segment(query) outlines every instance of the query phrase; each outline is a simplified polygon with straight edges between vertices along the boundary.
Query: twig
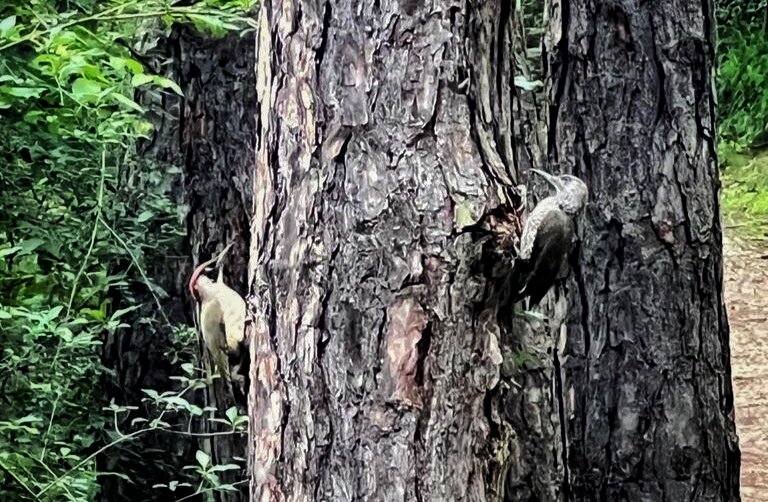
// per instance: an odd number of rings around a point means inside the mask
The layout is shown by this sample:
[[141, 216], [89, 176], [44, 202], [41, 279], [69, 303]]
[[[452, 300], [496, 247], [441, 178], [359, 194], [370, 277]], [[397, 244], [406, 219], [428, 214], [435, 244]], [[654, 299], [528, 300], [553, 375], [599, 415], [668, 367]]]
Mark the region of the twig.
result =
[[136, 267], [150, 292], [158, 308], [160, 313], [168, 327], [172, 329], [173, 325], [165, 312], [159, 299], [153, 289], [150, 281], [144, 270], [140, 265], [137, 257], [124, 240], [104, 219], [100, 214], [98, 219], [120, 244], [129, 255], [133, 263]]
[[[193, 497], [214, 491], [218, 488], [216, 487], [212, 487], [204, 490], [200, 490], [200, 488], [193, 493], [189, 495], [183, 497], [176, 500], [176, 502], [181, 502], [189, 499]], [[228, 484], [231, 486], [235, 486], [247, 483], [250, 479], [245, 479], [232, 483]]]
[[[102, 149], [101, 169], [99, 187], [95, 209], [96, 214], [91, 234], [89, 245], [86, 254], [74, 279], [65, 315], [65, 319], [69, 317], [75, 298], [79, 281], [83, 274], [94, 249], [99, 222], [103, 206], [103, 198], [105, 182], [106, 164], [106, 149]], [[44, 461], [47, 448], [47, 442], [55, 417], [58, 402], [61, 396], [61, 392], [59, 391], [54, 402], [49, 421], [43, 440], [43, 447], [40, 458], [41, 462]], [[51, 371], [55, 369], [58, 359], [60, 355], [63, 342], [60, 337], [50, 366]]]
[[22, 479], [17, 476], [17, 474], [8, 467], [0, 460], [0, 466], [4, 470], [21, 486], [36, 500], [40, 500], [39, 495], [34, 492]]

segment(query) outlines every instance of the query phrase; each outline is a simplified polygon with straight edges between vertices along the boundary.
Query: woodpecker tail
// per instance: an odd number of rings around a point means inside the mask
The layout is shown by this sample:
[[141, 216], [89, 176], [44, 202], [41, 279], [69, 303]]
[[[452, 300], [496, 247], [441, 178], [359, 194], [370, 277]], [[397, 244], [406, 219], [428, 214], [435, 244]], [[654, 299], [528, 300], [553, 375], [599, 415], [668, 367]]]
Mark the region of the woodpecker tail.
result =
[[514, 263], [514, 267], [510, 279], [511, 294], [514, 302], [515, 303], [523, 299], [526, 295], [527, 284], [530, 274], [532, 268], [529, 260], [518, 259]]

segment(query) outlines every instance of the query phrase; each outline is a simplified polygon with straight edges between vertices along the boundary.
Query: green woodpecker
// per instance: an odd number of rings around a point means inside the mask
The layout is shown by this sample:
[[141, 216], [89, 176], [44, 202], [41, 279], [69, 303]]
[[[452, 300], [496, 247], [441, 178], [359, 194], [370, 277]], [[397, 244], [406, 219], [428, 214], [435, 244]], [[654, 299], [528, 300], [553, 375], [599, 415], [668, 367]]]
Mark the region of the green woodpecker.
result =
[[[232, 366], [238, 366], [241, 359], [241, 346], [244, 338], [246, 311], [246, 305], [244, 299], [236, 292], [223, 282], [223, 269], [221, 262], [224, 256], [233, 244], [229, 244], [218, 256], [199, 265], [194, 271], [189, 282], [189, 290], [195, 304], [196, 315], [203, 338], [205, 344], [212, 357], [216, 369], [223, 378], [229, 380], [233, 379], [230, 368], [230, 361], [236, 362]], [[202, 273], [215, 262], [218, 269], [217, 281], [213, 281]]]

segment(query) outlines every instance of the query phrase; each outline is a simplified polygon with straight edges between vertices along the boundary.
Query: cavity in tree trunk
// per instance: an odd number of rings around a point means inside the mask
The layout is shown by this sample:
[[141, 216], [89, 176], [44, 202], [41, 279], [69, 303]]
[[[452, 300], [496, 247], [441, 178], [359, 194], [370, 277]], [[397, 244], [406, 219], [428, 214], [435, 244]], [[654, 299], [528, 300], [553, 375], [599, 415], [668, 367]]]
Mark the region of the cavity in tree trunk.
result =
[[525, 66], [525, 56], [513, 52], [513, 40], [521, 37], [510, 2], [314, 2], [295, 0], [264, 2], [257, 53], [258, 133], [249, 275], [251, 326], [250, 464], [253, 478], [251, 500], [381, 500], [472, 501], [501, 500], [506, 486], [530, 499], [557, 500], [560, 480], [557, 410], [553, 409], [549, 336], [515, 319], [508, 288], [492, 271], [503, 256], [482, 228], [492, 212], [519, 202], [512, 187], [530, 165], [538, 165], [543, 147], [536, 140], [537, 104], [521, 98], [513, 83], [515, 63]]
[[563, 386], [561, 398], [566, 412], [567, 500], [653, 501], [670, 500], [720, 501], [738, 500], [739, 453], [734, 429], [728, 328], [722, 293], [722, 249], [719, 216], [713, 91], [714, 27], [712, 0], [677, 0], [662, 2], [564, 0], [550, 2], [553, 82], [549, 151], [551, 160], [563, 171], [574, 173], [588, 182], [593, 196], [581, 231], [581, 251], [573, 263], [576, 273], [569, 287], [570, 312], [567, 343], [559, 356]]

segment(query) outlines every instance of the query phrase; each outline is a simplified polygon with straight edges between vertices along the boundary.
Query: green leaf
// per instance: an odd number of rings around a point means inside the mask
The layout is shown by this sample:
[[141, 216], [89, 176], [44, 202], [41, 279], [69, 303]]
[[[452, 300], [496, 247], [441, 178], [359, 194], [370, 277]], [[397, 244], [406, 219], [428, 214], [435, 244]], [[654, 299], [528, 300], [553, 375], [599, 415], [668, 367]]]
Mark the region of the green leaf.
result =
[[2, 20], [0, 23], [0, 32], [6, 32], [12, 29], [16, 24], [17, 19], [16, 15], [10, 15]]
[[228, 30], [237, 30], [236, 26], [230, 23], [227, 23], [217, 16], [197, 13], [192, 13], [187, 16], [188, 18], [198, 30], [218, 36], [224, 35]]
[[0, 258], [13, 254], [23, 249], [19, 246], [15, 246], [10, 248], [0, 249]]
[[35, 423], [39, 423], [43, 421], [40, 417], [33, 415], [27, 415], [25, 416], [20, 418], [14, 421], [14, 423], [18, 424]]
[[132, 77], [131, 82], [131, 86], [138, 87], [154, 81], [153, 76], [144, 74], [137, 74]]
[[152, 399], [154, 400], [158, 400], [159, 398], [159, 394], [156, 390], [152, 389], [142, 389], [142, 393], [143, 392]]
[[234, 424], [238, 416], [238, 412], [236, 408], [237, 407], [231, 407], [226, 410], [225, 414], [228, 419], [229, 419], [230, 423]]
[[138, 310], [141, 306], [142, 305], [132, 305], [132, 306], [114, 311], [114, 312], [110, 318], [111, 320], [115, 320], [118, 319], [124, 315], [131, 312]]
[[201, 467], [206, 468], [210, 465], [210, 457], [208, 454], [201, 450], [197, 450], [195, 456], [198, 463]]
[[145, 210], [138, 215], [136, 220], [138, 223], [142, 223], [147, 221], [151, 219], [155, 214], [153, 211]]
[[49, 321], [53, 320], [58, 317], [63, 310], [63, 305], [57, 305], [55, 306], [49, 310], [45, 317]]
[[157, 76], [152, 80], [158, 85], [164, 88], [169, 88], [174, 91], [177, 95], [183, 96], [183, 92], [181, 88], [173, 81], [167, 78], [161, 76]]
[[113, 99], [119, 103], [124, 105], [141, 114], [145, 113], [144, 109], [140, 105], [134, 101], [123, 95], [119, 93], [115, 92], [110, 94]]
[[532, 81], [523, 76], [519, 75], [514, 78], [514, 85], [526, 91], [532, 91], [541, 87], [544, 85], [542, 81], [538, 80]]
[[130, 58], [123, 58], [126, 67], [134, 74], [139, 74], [144, 73], [144, 68], [142, 64], [138, 61], [134, 59]]
[[72, 85], [72, 93], [77, 98], [84, 98], [96, 96], [101, 92], [102, 88], [101, 83], [81, 77], [75, 80]]
[[219, 465], [214, 465], [210, 470], [213, 472], [220, 472], [233, 470], [237, 470], [241, 468], [239, 465], [235, 464], [223, 464]]
[[11, 40], [18, 39], [19, 29], [21, 27], [14, 29], [16, 26], [17, 19], [16, 15], [12, 15], [3, 19], [0, 23], [0, 40], [4, 39]]
[[19, 246], [20, 246], [24, 254], [30, 253], [45, 243], [44, 239], [35, 238], [31, 238], [33, 239], [28, 239], [21, 242]]
[[37, 98], [41, 96], [45, 89], [40, 87], [17, 87], [7, 86], [3, 85], [5, 86], [0, 86], [0, 93], [19, 98], [25, 98], [23, 99], [33, 98]]

